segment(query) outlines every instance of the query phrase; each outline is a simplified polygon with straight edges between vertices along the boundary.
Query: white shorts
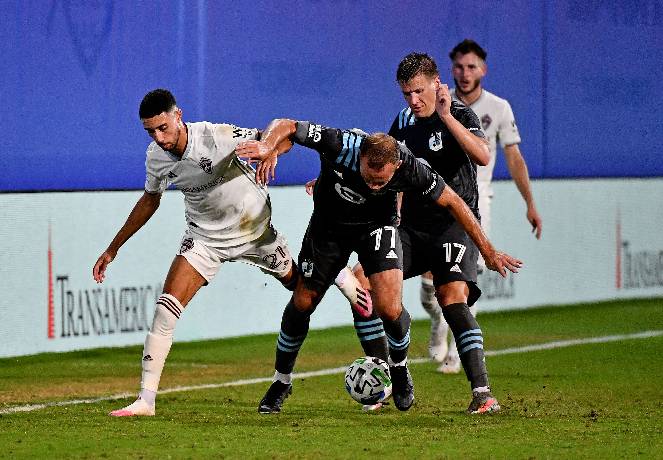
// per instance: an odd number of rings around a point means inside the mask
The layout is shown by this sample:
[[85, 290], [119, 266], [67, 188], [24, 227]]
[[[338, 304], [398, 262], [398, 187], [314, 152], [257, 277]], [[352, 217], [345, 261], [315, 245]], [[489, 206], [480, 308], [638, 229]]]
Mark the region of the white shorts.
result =
[[292, 258], [285, 239], [270, 225], [264, 233], [258, 239], [237, 246], [227, 247], [215, 247], [199, 239], [187, 231], [182, 239], [178, 255], [182, 255], [208, 282], [212, 280], [223, 263], [238, 261], [256, 266], [265, 272], [271, 274], [277, 278], [281, 278], [287, 275], [290, 269]]

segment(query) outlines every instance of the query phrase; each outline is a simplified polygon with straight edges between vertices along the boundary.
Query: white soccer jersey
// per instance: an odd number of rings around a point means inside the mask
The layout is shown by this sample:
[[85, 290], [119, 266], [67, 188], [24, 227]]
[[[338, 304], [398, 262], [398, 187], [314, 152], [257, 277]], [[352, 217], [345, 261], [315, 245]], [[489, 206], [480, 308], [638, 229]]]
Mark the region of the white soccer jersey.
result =
[[[485, 194], [492, 195], [492, 189], [491, 182], [496, 159], [496, 147], [498, 139], [502, 148], [507, 145], [518, 144], [521, 140], [512, 110], [509, 102], [483, 89], [481, 95], [470, 107], [477, 115], [481, 122], [484, 133], [489, 143], [490, 160], [487, 166], [477, 166], [477, 179], [480, 196]], [[457, 97], [454, 88], [450, 91], [452, 99], [462, 102]]]
[[188, 131], [187, 147], [181, 159], [162, 149], [154, 141], [147, 148], [145, 190], [149, 193], [162, 193], [171, 184], [184, 193], [185, 215], [189, 232], [214, 247], [230, 247], [250, 242], [261, 236], [270, 224], [271, 206], [266, 189], [255, 182], [255, 170], [235, 155], [236, 144], [248, 139], [256, 139], [258, 133], [256, 129], [241, 128], [228, 124], [213, 124], [208, 122], [186, 123]]

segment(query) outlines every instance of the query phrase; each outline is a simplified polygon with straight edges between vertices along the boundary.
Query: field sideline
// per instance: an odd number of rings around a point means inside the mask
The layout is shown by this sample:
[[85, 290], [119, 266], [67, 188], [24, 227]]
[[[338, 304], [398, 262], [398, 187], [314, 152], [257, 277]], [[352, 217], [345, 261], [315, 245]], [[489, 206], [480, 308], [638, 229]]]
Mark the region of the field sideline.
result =
[[365, 414], [345, 393], [341, 377], [346, 365], [361, 353], [350, 327], [311, 331], [300, 357], [293, 395], [287, 400], [281, 415], [260, 416], [255, 409], [271, 375], [275, 334], [204, 342], [175, 343], [161, 383], [170, 390], [159, 397], [156, 417], [144, 419], [114, 419], [105, 414], [135, 397], [140, 373], [140, 346], [0, 359], [0, 458], [68, 457], [73, 458], [204, 458], [351, 458], [372, 456], [422, 458], [663, 458], [663, 398], [659, 383], [663, 346], [663, 299], [649, 299], [482, 314], [479, 318], [486, 339], [487, 361], [494, 390], [504, 409], [502, 413], [487, 417], [471, 417], [462, 413], [470, 400], [465, 376], [444, 376], [435, 372], [435, 365], [422, 358], [425, 354], [429, 323], [419, 320], [412, 325], [412, 368], [418, 403], [407, 413], [398, 412], [392, 405], [374, 414]]

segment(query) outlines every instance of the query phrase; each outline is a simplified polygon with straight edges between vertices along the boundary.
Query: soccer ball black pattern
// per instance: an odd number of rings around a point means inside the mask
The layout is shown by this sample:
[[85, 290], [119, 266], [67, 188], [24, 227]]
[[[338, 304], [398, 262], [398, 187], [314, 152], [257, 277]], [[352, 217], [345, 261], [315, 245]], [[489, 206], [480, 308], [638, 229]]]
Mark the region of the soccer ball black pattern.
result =
[[391, 393], [392, 382], [391, 381], [388, 364], [384, 361], [375, 357], [362, 357], [355, 360], [347, 369], [345, 375], [345, 386], [347, 391], [354, 400], [365, 405], [370, 405], [378, 403]]

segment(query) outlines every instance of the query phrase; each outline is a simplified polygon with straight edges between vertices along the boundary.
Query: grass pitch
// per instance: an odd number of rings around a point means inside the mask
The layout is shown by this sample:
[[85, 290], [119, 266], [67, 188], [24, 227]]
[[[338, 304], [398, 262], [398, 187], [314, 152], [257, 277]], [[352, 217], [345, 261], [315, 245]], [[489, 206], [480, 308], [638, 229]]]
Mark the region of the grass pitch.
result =
[[[376, 413], [363, 413], [344, 391], [342, 373], [297, 380], [281, 415], [258, 415], [256, 406], [269, 384], [262, 383], [161, 394], [155, 418], [110, 418], [106, 413], [131, 402], [134, 398], [50, 407], [25, 412], [0, 414], [0, 458], [13, 458], [402, 458], [663, 458], [663, 394], [660, 379], [663, 374], [663, 336], [658, 336], [491, 356], [487, 358], [492, 387], [504, 410], [491, 416], [468, 416], [463, 413], [469, 402], [469, 387], [465, 377], [440, 375], [429, 362], [411, 364], [417, 402], [411, 410], [402, 414], [391, 405]], [[0, 411], [21, 405], [104, 397], [122, 392], [136, 392], [140, 376], [140, 346], [58, 354], [46, 354], [0, 360]], [[655, 299], [479, 314], [487, 351], [556, 341], [663, 330], [663, 299]], [[190, 385], [215, 384], [271, 375], [276, 334], [232, 339], [174, 344], [161, 381], [162, 388]], [[298, 360], [298, 372], [343, 367], [362, 354], [351, 327], [311, 331]], [[411, 357], [425, 357], [429, 322], [413, 322]]]

